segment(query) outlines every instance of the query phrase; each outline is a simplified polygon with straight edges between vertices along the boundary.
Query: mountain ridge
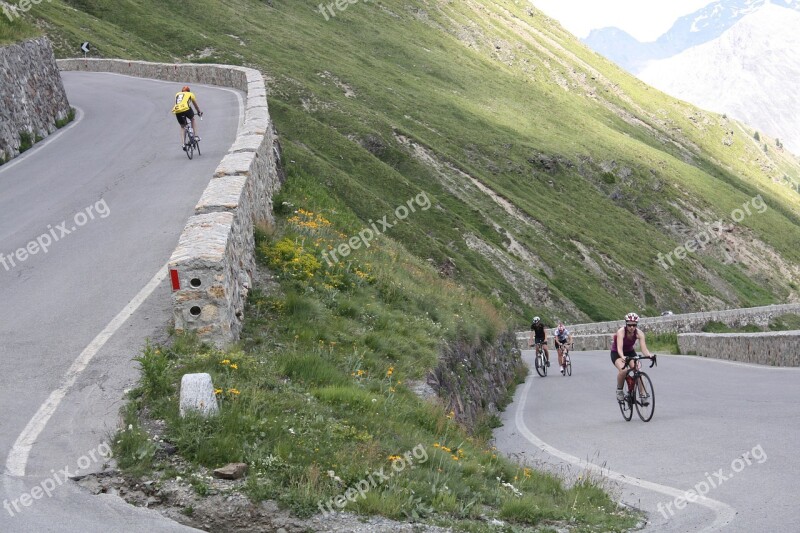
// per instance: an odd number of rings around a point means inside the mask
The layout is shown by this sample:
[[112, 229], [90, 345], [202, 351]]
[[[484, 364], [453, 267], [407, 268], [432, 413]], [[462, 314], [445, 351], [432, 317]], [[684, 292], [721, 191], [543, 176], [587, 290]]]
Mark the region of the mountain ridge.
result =
[[800, 12], [788, 11], [771, 4], [765, 4], [747, 17], [740, 20], [715, 40], [689, 49], [670, 58], [651, 62], [638, 74], [642, 80], [668, 93], [710, 110], [728, 114], [777, 139], [774, 143], [783, 145], [796, 154], [800, 154], [800, 99], [795, 91], [785, 89], [793, 85], [790, 80], [800, 80], [800, 40], [797, 36], [797, 30], [800, 26]]
[[800, 12], [800, 0], [718, 0], [690, 14], [678, 18], [668, 31], [652, 42], [642, 42], [617, 27], [609, 27], [592, 30], [582, 42], [597, 52], [615, 62], [631, 73], [638, 74], [651, 61], [671, 57], [688, 49], [716, 39], [740, 20], [767, 4], [771, 4]]

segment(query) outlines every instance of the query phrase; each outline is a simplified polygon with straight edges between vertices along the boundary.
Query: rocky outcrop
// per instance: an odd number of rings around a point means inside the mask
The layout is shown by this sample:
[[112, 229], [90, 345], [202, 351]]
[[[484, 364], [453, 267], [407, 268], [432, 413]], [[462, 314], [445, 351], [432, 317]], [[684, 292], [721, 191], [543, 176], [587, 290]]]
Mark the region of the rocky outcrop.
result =
[[66, 94], [56, 63], [50, 41], [43, 37], [0, 48], [0, 159], [7, 160], [19, 155], [22, 142], [26, 137], [32, 141], [43, 138], [55, 131], [57, 121], [63, 121], [69, 116], [70, 108]]
[[513, 387], [524, 379], [524, 367], [513, 333], [509, 332], [498, 337], [493, 345], [476, 339], [451, 342], [445, 343], [440, 352], [439, 364], [428, 377], [427, 382], [445, 402], [448, 412], [452, 412], [458, 421], [473, 429], [483, 416], [495, 414], [509, 402]]

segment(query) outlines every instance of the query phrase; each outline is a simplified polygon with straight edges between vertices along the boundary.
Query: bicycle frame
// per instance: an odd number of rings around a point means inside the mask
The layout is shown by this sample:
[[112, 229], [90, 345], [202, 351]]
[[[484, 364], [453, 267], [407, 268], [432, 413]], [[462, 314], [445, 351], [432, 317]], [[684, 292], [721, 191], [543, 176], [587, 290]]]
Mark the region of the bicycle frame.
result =
[[[651, 359], [650, 368], [657, 365], [657, 359], [655, 354], [651, 357], [646, 357], [639, 355], [624, 358], [627, 371], [624, 378], [627, 385], [627, 391], [623, 400], [618, 401], [623, 417], [626, 421], [630, 421], [633, 413], [634, 407], [642, 421], [647, 422], [651, 420], [654, 413], [655, 405], [655, 395], [652, 382], [647, 374], [641, 370], [641, 359]], [[630, 362], [634, 362], [633, 368], [630, 368]]]

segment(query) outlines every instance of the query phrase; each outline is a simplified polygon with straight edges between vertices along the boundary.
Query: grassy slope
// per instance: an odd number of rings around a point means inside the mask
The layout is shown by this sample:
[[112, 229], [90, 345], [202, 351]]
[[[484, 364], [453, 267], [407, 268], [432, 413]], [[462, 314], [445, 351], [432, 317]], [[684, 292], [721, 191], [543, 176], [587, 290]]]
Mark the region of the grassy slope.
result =
[[[426, 190], [441, 207], [411, 219], [391, 233], [416, 255], [440, 264], [446, 256], [455, 259], [458, 280], [488, 295], [494, 292], [516, 312], [574, 319], [613, 318], [629, 307], [651, 315], [664, 308], [682, 309], [729, 305], [753, 305], [785, 300], [793, 290], [777, 267], [744, 257], [739, 264], [725, 265], [719, 243], [664, 272], [654, 260], [658, 252], [667, 253], [701, 228], [692, 212], [716, 221], [761, 192], [771, 207], [765, 214], [746, 218], [734, 234], [746, 245], [755, 236], [790, 264], [798, 262], [798, 194], [780, 182], [797, 179], [797, 160], [774, 150], [767, 154], [730, 120], [697, 110], [649, 88], [587, 50], [538, 12], [527, 13], [513, 2], [413, 2], [357, 3], [327, 22], [311, 2], [200, 2], [186, 17], [189, 33], [166, 14], [174, 2], [111, 2], [107, 0], [75, 0], [69, 3], [104, 20], [100, 22], [55, 5], [40, 8], [74, 43], [87, 34], [78, 27], [98, 27], [98, 48], [103, 55], [183, 60], [207, 50], [211, 60], [256, 65], [271, 77], [271, 107], [288, 154], [306, 169], [312, 168], [361, 220], [380, 218], [416, 191]], [[525, 220], [508, 214], [449, 167], [464, 171], [516, 205]], [[415, 159], [395, 135], [407, 137], [446, 167], [439, 172]], [[374, 154], [361, 148], [368, 137], [380, 140]], [[550, 169], [537, 163], [539, 154], [561, 162]], [[752, 245], [744, 256], [760, 257], [765, 251]], [[522, 252], [508, 253], [510, 239], [520, 242]], [[735, 131], [733, 146], [721, 143], [728, 130]], [[503, 256], [508, 265], [502, 269], [492, 254]], [[353, 99], [344, 95], [344, 83], [355, 92]], [[481, 254], [475, 243], [486, 243]], [[632, 271], [642, 278], [630, 281]]]
[[37, 30], [35, 26], [28, 21], [22, 18], [16, 18], [12, 21], [8, 19], [7, 15], [2, 10], [2, 4], [0, 4], [0, 46], [6, 45], [42, 35], [41, 31]]

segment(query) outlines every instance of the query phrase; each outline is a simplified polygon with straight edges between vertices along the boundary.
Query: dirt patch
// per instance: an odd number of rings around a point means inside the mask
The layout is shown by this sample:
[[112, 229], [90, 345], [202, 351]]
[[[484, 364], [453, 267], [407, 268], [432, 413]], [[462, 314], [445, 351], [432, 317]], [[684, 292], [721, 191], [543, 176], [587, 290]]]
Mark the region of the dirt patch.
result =
[[348, 513], [319, 514], [307, 519], [298, 518], [286, 510], [280, 509], [275, 501], [253, 502], [242, 492], [246, 479], [226, 480], [214, 478], [207, 469], [200, 468], [192, 472], [188, 464], [174, 456], [168, 460], [173, 473], [176, 469], [184, 474], [167, 478], [160, 472], [154, 473], [152, 477], [139, 479], [126, 476], [112, 466], [105, 471], [76, 479], [77, 484], [93, 494], [106, 494], [115, 495], [134, 505], [155, 510], [168, 518], [184, 525], [205, 531], [223, 531], [227, 533], [303, 533], [307, 532], [348, 533], [389, 532], [442, 533], [452, 530], [421, 524], [399, 522], [381, 517], [364, 517]]

